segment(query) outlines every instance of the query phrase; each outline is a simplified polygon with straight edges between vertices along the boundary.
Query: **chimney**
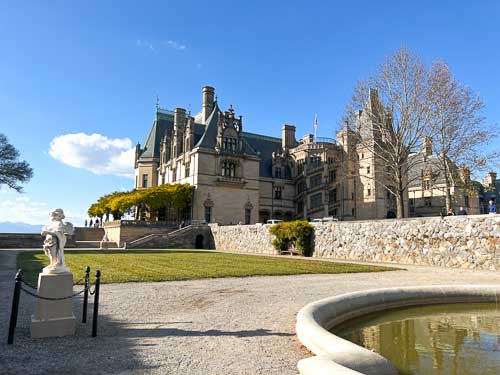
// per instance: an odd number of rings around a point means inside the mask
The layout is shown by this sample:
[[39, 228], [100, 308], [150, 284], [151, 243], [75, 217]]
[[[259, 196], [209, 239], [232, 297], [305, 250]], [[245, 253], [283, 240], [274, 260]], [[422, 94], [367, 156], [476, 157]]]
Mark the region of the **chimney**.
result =
[[484, 181], [484, 185], [489, 186], [494, 186], [497, 178], [497, 173], [495, 172], [488, 172], [486, 176], [485, 177]]
[[424, 137], [423, 142], [423, 150], [426, 157], [427, 157], [431, 156], [433, 152], [432, 147], [432, 138], [430, 137]]
[[186, 118], [186, 110], [182, 108], [174, 108], [174, 119], [173, 140], [172, 144], [174, 148], [172, 153], [173, 157], [177, 157], [183, 153], [183, 141], [184, 129]]
[[185, 124], [186, 116], [186, 110], [182, 108], [175, 108], [174, 111], [174, 127], [177, 131], [182, 130]]
[[208, 86], [204, 86], [202, 90], [202, 122], [205, 124], [207, 120], [213, 109], [215, 100], [215, 89], [212, 87]]
[[296, 127], [292, 125], [284, 124], [282, 127], [282, 146], [283, 150], [285, 149], [289, 149], [295, 147], [296, 143], [295, 136]]

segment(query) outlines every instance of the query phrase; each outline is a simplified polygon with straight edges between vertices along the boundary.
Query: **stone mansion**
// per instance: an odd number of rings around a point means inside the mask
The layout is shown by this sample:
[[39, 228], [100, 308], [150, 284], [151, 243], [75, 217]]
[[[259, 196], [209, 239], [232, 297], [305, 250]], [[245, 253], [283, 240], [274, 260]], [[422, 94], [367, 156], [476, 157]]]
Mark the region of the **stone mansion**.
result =
[[[360, 110], [354, 130], [347, 126], [337, 133], [337, 139], [317, 138], [309, 134], [297, 140], [295, 125], [283, 124], [281, 138], [277, 138], [243, 131], [243, 118], [236, 114], [232, 105], [225, 111], [220, 109], [216, 99], [214, 88], [207, 86], [202, 89], [202, 102], [201, 111], [193, 116], [182, 108], [176, 108], [172, 111], [158, 108], [149, 134], [143, 146], [137, 144], [135, 154], [135, 187], [139, 189], [170, 183], [188, 183], [195, 187], [190, 216], [194, 220], [227, 224], [252, 224], [273, 218], [286, 220], [332, 216], [340, 220], [392, 218], [395, 214], [395, 199], [382, 187], [375, 184], [373, 176], [384, 171], [382, 163], [363, 146], [376, 135], [367, 117]], [[372, 106], [372, 101], [377, 100], [376, 92], [372, 92], [367, 104]], [[160, 220], [165, 218], [165, 214], [159, 211], [158, 216]]]

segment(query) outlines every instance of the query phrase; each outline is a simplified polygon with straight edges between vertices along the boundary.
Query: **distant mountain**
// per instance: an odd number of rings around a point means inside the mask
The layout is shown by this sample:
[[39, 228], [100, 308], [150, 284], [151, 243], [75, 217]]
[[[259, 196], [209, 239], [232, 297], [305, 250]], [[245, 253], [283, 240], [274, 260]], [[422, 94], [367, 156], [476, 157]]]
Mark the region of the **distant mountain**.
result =
[[12, 222], [0, 222], [0, 233], [40, 233], [42, 229], [43, 225], [33, 225], [25, 223], [19, 222], [14, 223]]

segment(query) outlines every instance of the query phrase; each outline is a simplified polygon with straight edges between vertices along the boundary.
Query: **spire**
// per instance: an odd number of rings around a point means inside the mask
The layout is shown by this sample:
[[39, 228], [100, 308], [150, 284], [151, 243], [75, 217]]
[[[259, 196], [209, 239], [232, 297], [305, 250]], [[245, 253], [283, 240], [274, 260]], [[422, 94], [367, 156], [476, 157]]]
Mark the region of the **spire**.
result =
[[157, 94], [156, 99], [156, 109], [158, 112], [159, 108], [159, 98]]
[[318, 118], [317, 113], [315, 113], [314, 126], [314, 141], [316, 141], [316, 136], [318, 125]]

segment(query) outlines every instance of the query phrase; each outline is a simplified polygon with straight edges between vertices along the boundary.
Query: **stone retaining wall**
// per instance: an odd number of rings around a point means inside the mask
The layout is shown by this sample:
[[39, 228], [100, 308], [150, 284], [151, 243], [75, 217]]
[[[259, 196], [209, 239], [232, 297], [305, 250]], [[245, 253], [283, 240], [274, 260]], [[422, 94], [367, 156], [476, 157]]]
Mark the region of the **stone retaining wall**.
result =
[[243, 225], [221, 226], [217, 224], [210, 224], [214, 241], [215, 249], [221, 251], [244, 252], [266, 254], [275, 254], [276, 252], [271, 242], [272, 241], [272, 237], [269, 232], [270, 225], [262, 225], [258, 224], [254, 225]]
[[[12, 248], [25, 249], [42, 249], [43, 242], [44, 238], [42, 237], [40, 233], [0, 233], [0, 249], [8, 249]], [[66, 248], [72, 248], [76, 247], [76, 245], [73, 236], [67, 236]]]
[[[314, 223], [315, 231], [313, 257], [365, 261], [428, 265], [477, 269], [500, 270], [500, 215], [472, 215], [466, 216], [420, 218], [399, 220], [395, 219], [387, 220], [322, 223]], [[225, 226], [211, 225], [216, 250], [231, 251], [272, 254], [276, 252], [271, 244], [272, 237], [269, 233], [269, 225], [255, 225]]]

